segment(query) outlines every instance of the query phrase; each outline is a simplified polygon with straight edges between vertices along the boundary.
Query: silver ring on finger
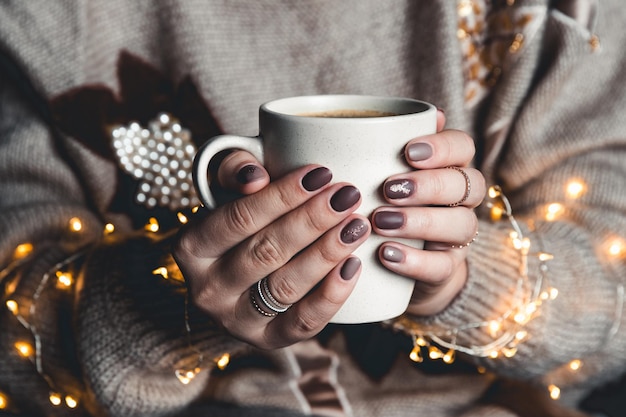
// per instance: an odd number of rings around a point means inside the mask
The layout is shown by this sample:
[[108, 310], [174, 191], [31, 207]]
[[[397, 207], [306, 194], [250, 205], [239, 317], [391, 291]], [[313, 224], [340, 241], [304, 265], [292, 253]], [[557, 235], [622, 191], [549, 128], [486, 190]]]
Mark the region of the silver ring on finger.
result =
[[469, 177], [467, 173], [462, 168], [454, 166], [447, 166], [446, 168], [455, 170], [463, 175], [465, 182], [465, 192], [462, 198], [458, 201], [454, 203], [448, 204], [448, 207], [455, 207], [460, 205], [464, 203], [468, 198], [470, 194], [471, 190], [471, 182]]
[[257, 282], [256, 286], [256, 291], [258, 298], [261, 302], [271, 313], [268, 314], [277, 314], [282, 313], [286, 311], [290, 308], [292, 304], [284, 304], [279, 302], [272, 294], [269, 288], [268, 282], [268, 278], [266, 277]]

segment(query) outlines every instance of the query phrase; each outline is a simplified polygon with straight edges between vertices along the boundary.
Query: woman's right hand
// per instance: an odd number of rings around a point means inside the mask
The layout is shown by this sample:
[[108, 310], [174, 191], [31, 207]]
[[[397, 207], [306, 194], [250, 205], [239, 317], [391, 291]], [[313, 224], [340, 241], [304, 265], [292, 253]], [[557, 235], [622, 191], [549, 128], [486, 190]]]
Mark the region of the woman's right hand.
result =
[[[354, 213], [361, 201], [360, 194], [354, 186], [346, 183], [331, 183], [331, 173], [327, 168], [313, 165], [300, 168], [273, 182], [259, 162], [247, 153], [237, 151], [226, 157], [219, 167], [218, 180], [224, 187], [241, 192], [244, 196], [203, 215], [186, 225], [180, 233], [173, 254], [185, 278], [192, 301], [235, 337], [261, 348], [277, 348], [310, 338], [321, 331], [345, 301], [355, 286], [360, 270], [360, 261], [350, 254], [370, 235], [371, 226], [367, 218]], [[266, 306], [257, 291], [257, 283], [267, 276], [267, 290], [279, 305], [293, 304], [287, 311], [277, 314]]]

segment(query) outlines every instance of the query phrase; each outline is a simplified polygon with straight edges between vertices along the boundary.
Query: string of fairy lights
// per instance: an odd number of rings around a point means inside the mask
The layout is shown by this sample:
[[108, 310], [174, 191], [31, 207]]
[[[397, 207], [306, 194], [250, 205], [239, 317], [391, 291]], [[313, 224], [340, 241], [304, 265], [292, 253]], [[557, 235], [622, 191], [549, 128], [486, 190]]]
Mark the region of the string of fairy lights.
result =
[[[43, 357], [43, 341], [35, 323], [38, 301], [46, 290], [73, 291], [75, 284], [73, 263], [84, 255], [85, 251], [81, 251], [56, 264], [43, 275], [37, 286], [28, 305], [21, 305], [14, 296], [19, 283], [13, 273], [37, 252], [33, 243], [26, 242], [18, 245], [14, 250], [12, 260], [7, 267], [0, 271], [0, 284], [4, 284], [5, 290], [2, 299], [5, 306], [14, 317], [17, 324], [28, 331], [30, 338], [15, 340], [13, 346], [18, 356], [32, 363], [35, 371], [47, 384], [49, 388], [48, 400], [52, 407], [64, 406], [70, 409], [76, 409], [79, 405], [80, 398], [67, 392], [57, 385], [53, 377], [47, 373]], [[205, 364], [204, 355], [191, 343], [191, 329], [188, 312], [188, 301], [186, 297], [184, 323], [189, 346], [197, 355], [196, 364], [188, 368], [174, 369], [173, 373], [181, 384], [187, 385], [204, 369], [214, 366], [223, 370], [230, 362], [230, 353], [225, 353], [212, 359], [210, 366]], [[162, 279], [183, 282], [182, 275], [175, 265], [168, 264], [155, 267], [152, 271], [153, 275]], [[160, 226], [158, 220], [152, 216], [144, 226], [145, 233], [160, 233]], [[84, 227], [79, 217], [72, 217], [68, 223], [68, 230], [72, 233], [80, 233]], [[0, 410], [12, 408], [9, 396], [0, 388]], [[103, 235], [109, 235], [115, 232], [115, 226], [108, 222], [103, 228]], [[177, 215], [180, 225], [188, 222], [187, 216], [180, 211]], [[14, 276], [15, 282], [5, 282]], [[196, 213], [197, 207], [191, 211]]]
[[[415, 362], [423, 362], [425, 353], [430, 360], [441, 360], [449, 365], [455, 361], [457, 351], [475, 357], [495, 359], [514, 357], [520, 344], [531, 336], [525, 326], [539, 314], [542, 305], [557, 298], [559, 293], [558, 289], [550, 285], [547, 278], [548, 264], [553, 258], [552, 254], [543, 251], [531, 252], [531, 239], [525, 236], [520, 225], [513, 215], [510, 203], [498, 186], [491, 186], [488, 191], [488, 200], [485, 204], [489, 207], [492, 221], [508, 220], [511, 228], [509, 236], [510, 244], [520, 254], [519, 272], [514, 292], [506, 312], [500, 316], [466, 324], [452, 329], [431, 329], [414, 321], [409, 316], [402, 316], [390, 322], [391, 326], [412, 336], [413, 348], [408, 356]], [[456, 343], [460, 333], [480, 329], [490, 335], [490, 342], [483, 345], [464, 346]], [[621, 324], [624, 300], [624, 284], [616, 283], [616, 298], [613, 324], [607, 337], [612, 339]], [[626, 244], [622, 238], [614, 236], [608, 239], [606, 245], [606, 255], [616, 260], [626, 258]], [[572, 179], [566, 186], [566, 195], [571, 199], [579, 199], [586, 191], [587, 185], [580, 179]], [[564, 214], [565, 206], [560, 203], [552, 203], [545, 206], [544, 216], [547, 221], [554, 221]], [[532, 255], [539, 260], [539, 270], [532, 284], [527, 262]], [[556, 384], [547, 384], [550, 397], [555, 400], [559, 398], [561, 390]], [[581, 369], [583, 361], [577, 358], [571, 360], [567, 366], [572, 373]], [[484, 368], [480, 366], [479, 371], [484, 372]]]
[[[507, 220], [511, 224], [510, 242], [520, 255], [519, 275], [515, 291], [510, 303], [511, 307], [505, 314], [457, 328], [437, 331], [422, 328], [414, 322], [404, 317], [398, 319], [393, 323], [394, 327], [411, 335], [414, 347], [409, 356], [411, 360], [418, 362], [423, 361], [425, 356], [432, 360], [441, 360], [448, 364], [454, 362], [457, 352], [492, 359], [513, 357], [516, 353], [518, 344], [531, 337], [525, 328], [527, 323], [537, 315], [542, 305], [558, 298], [558, 289], [550, 285], [547, 278], [548, 264], [554, 255], [541, 251], [533, 252], [530, 239], [524, 235], [512, 213], [510, 204], [498, 187], [490, 187], [487, 204], [493, 221]], [[32, 362], [34, 369], [49, 386], [49, 401], [52, 407], [64, 406], [72, 410], [79, 406], [79, 398], [64, 391], [46, 371], [42, 353], [43, 341], [34, 323], [39, 299], [45, 291], [72, 291], [75, 281], [72, 263], [83, 254], [78, 253], [55, 265], [43, 275], [28, 305], [21, 305], [14, 296], [19, 282], [7, 282], [15, 270], [26, 262], [36, 251], [33, 243], [25, 242], [15, 248], [12, 260], [0, 273], [0, 284], [4, 284], [3, 304], [15, 319], [15, 324], [28, 330], [31, 338], [15, 340], [13, 345], [16, 353], [24, 360]], [[184, 385], [189, 384], [201, 371], [216, 367], [223, 370], [231, 360], [228, 352], [205, 362], [202, 353], [196, 350], [197, 356], [196, 363], [190, 367], [173, 369], [173, 374]], [[457, 336], [463, 331], [481, 329], [491, 336], [491, 342], [483, 346], [461, 346], [456, 343]], [[612, 236], [606, 239], [605, 253], [610, 259], [623, 260], [626, 256], [626, 243], [622, 237]], [[155, 265], [152, 273], [156, 278], [182, 280], [182, 275], [175, 264]], [[615, 320], [609, 337], [613, 336], [620, 325], [624, 299], [624, 286], [617, 283], [616, 294]], [[583, 181], [576, 179], [566, 185], [566, 194], [571, 199], [579, 198], [585, 193], [587, 187]], [[553, 203], [545, 206], [545, 220], [556, 221], [564, 211], [563, 203]], [[531, 256], [538, 257], [540, 268], [535, 282], [531, 284], [527, 261]], [[68, 228], [71, 233], [81, 233], [83, 227], [81, 219], [74, 217], [69, 220]], [[160, 227], [157, 219], [151, 217], [145, 226], [145, 233], [159, 233]], [[11, 399], [0, 387], [0, 410], [11, 408]], [[581, 359], [575, 358], [568, 365], [570, 372], [577, 372], [584, 364]], [[191, 328], [189, 322], [187, 304], [185, 299], [185, 328], [191, 348]], [[552, 399], [560, 398], [560, 387], [550, 383], [547, 388]], [[103, 235], [115, 233], [114, 224], [105, 224]], [[187, 216], [178, 212], [177, 218], [182, 225], [188, 222]]]

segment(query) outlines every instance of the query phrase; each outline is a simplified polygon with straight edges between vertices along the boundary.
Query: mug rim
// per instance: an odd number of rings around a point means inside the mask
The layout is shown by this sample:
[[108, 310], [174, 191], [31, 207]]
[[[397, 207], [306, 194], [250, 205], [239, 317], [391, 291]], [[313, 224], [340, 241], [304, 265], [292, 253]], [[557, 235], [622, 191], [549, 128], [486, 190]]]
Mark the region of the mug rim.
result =
[[[407, 97], [351, 94], [320, 94], [318, 95], [308, 95], [284, 97], [265, 102], [259, 107], [259, 113], [299, 120], [306, 119], [322, 120], [330, 122], [353, 120], [379, 122], [383, 120], [391, 120], [399, 118], [412, 117], [426, 114], [430, 111], [436, 111], [436, 107], [428, 102]], [[341, 110], [364, 110], [394, 113], [389, 115], [362, 117], [328, 117], [310, 116], [305, 113], [336, 111]]]

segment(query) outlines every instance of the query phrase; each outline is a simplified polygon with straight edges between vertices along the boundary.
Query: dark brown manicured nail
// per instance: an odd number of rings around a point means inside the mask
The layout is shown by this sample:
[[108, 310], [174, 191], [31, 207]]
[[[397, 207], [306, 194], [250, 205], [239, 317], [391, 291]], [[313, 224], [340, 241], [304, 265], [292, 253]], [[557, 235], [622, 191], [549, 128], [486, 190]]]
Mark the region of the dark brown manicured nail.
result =
[[263, 171], [255, 165], [246, 165], [237, 172], [236, 178], [239, 183], [243, 184], [247, 184], [262, 178], [264, 175]]
[[433, 151], [431, 146], [427, 143], [414, 143], [408, 146], [407, 152], [409, 159], [416, 162], [425, 160], [429, 158], [433, 155]]
[[339, 190], [331, 197], [330, 202], [331, 206], [334, 210], [338, 212], [342, 212], [346, 210], [356, 204], [360, 198], [360, 193], [356, 187], [348, 185], [343, 187]]
[[319, 167], [312, 170], [305, 175], [302, 179], [302, 184], [304, 188], [308, 191], [314, 191], [319, 189], [330, 182], [332, 178], [332, 172], [327, 168], [323, 167]]
[[378, 228], [383, 229], [397, 229], [403, 226], [405, 221], [405, 217], [402, 213], [393, 211], [381, 211], [374, 214], [374, 223]]
[[347, 243], [352, 243], [356, 241], [364, 235], [368, 231], [368, 227], [366, 223], [361, 219], [354, 219], [343, 228], [340, 235], [342, 242]]
[[346, 281], [352, 279], [355, 275], [361, 265], [360, 259], [356, 257], [351, 257], [346, 260], [341, 268], [340, 273], [341, 278]]
[[391, 262], [398, 263], [402, 262], [404, 259], [404, 254], [398, 249], [394, 247], [390, 246], [384, 246], [383, 249], [382, 254], [384, 259]]
[[406, 198], [414, 194], [416, 187], [415, 183], [409, 180], [403, 179], [395, 180], [387, 181], [384, 186], [384, 192], [387, 197], [391, 199], [399, 199]]

